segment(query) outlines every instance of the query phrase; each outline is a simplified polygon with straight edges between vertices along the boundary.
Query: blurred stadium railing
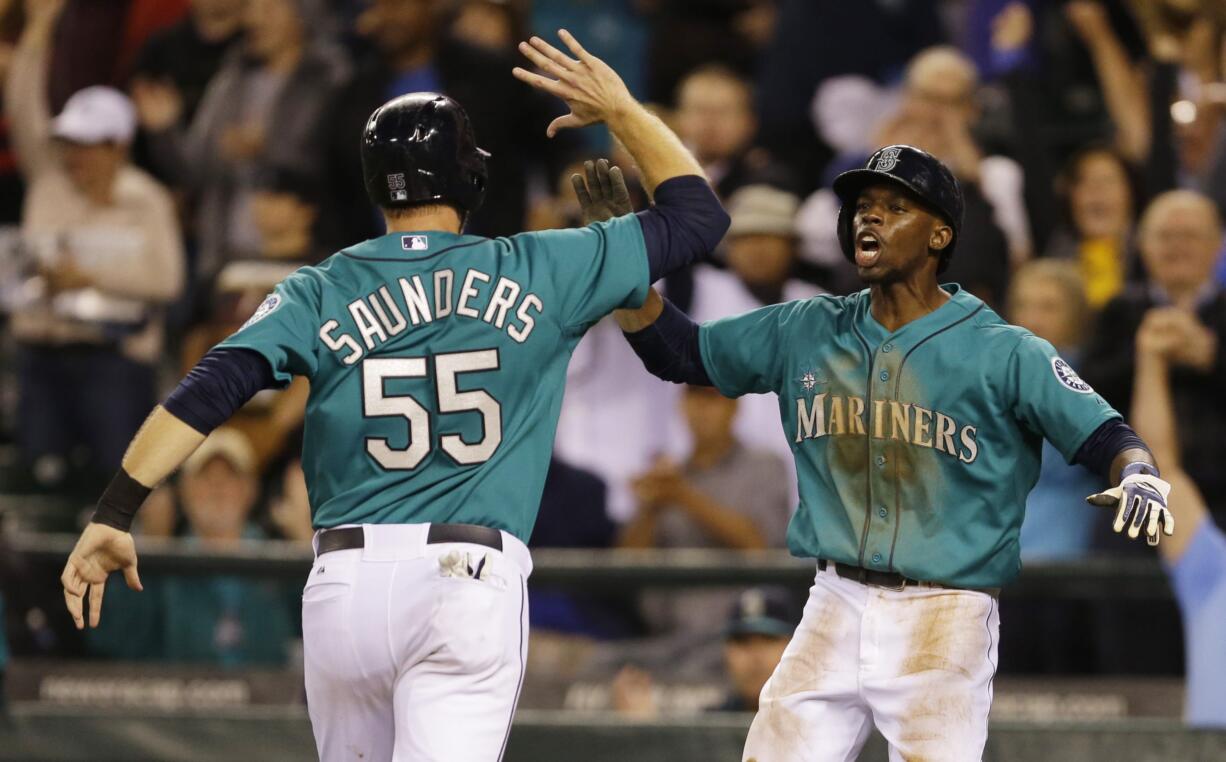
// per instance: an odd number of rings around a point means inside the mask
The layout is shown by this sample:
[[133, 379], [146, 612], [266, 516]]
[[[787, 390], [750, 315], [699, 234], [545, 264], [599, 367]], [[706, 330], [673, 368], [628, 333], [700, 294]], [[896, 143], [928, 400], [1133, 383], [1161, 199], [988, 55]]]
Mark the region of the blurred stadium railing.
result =
[[[308, 723], [303, 710], [275, 709], [226, 714], [160, 714], [95, 711], [91, 712], [17, 708], [6, 727], [0, 727], [0, 762], [56, 762], [87, 759], [96, 762], [151, 762], [171, 759], [183, 762], [313, 760], [315, 756]], [[738, 759], [751, 716], [740, 714], [709, 715], [686, 719], [634, 722], [610, 716], [520, 710], [506, 754], [506, 762], [626, 762], [734, 762]], [[990, 762], [1050, 762], [1054, 760], [1159, 762], [1226, 759], [1226, 734], [1186, 730], [1173, 721], [1130, 721], [1126, 723], [1071, 724], [1038, 728], [1034, 724], [993, 723], [984, 758]], [[884, 741], [874, 734], [859, 759], [882, 760], [886, 757]]]

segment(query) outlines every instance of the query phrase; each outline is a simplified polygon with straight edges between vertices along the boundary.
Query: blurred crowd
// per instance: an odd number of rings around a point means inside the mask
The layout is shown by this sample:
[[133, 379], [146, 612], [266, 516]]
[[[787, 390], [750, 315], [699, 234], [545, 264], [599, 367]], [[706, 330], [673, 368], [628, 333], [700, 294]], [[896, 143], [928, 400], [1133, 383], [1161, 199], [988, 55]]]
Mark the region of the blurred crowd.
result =
[[[1226, 330], [1222, 220], [1226, 203], [1226, 4], [1212, 0], [0, 0], [0, 308], [2, 319], [0, 494], [76, 495], [78, 508], [98, 493], [149, 409], [212, 345], [242, 324], [273, 285], [294, 269], [383, 231], [363, 191], [357, 144], [366, 115], [391, 96], [422, 90], [446, 91], [466, 107], [490, 160], [490, 192], [467, 232], [489, 236], [579, 224], [568, 177], [584, 159], [608, 155], [624, 168], [638, 205], [647, 203], [627, 157], [598, 129], [548, 140], [544, 128], [561, 107], [512, 78], [517, 40], [568, 27], [670, 123], [698, 158], [733, 218], [729, 234], [710, 261], [658, 285], [700, 322], [819, 293], [848, 293], [860, 288], [837, 243], [832, 179], [887, 143], [909, 143], [950, 165], [967, 199], [960, 248], [947, 274], [1008, 318], [1048, 340], [1117, 410], [1131, 412], [1141, 327], [1161, 334], [1181, 466], [1203, 495], [1210, 520], [1226, 526], [1226, 477], [1217, 448], [1226, 438], [1222, 337]], [[672, 387], [646, 374], [610, 320], [593, 327], [573, 359], [534, 547], [780, 548], [796, 498], [792, 461], [773, 395], [729, 400], [708, 389]], [[199, 451], [175, 482], [158, 491], [141, 513], [139, 532], [220, 547], [271, 538], [310, 542], [309, 506], [296, 455], [308, 389], [301, 379], [284, 390], [263, 392]], [[535, 591], [532, 608], [535, 656], [570, 665], [595, 643], [637, 636], [723, 643], [732, 706], [747, 707], [799, 614], [780, 592], [729, 589], [611, 598]], [[190, 584], [193, 607], [181, 606], [188, 582], [168, 576], [141, 596], [108, 593], [136, 612], [130, 629], [99, 630], [83, 648], [94, 654], [232, 663], [283, 663], [296, 626], [294, 593], [261, 583], [220, 577]], [[1048, 446], [1021, 537], [1024, 559], [1076, 560], [1092, 553], [1153, 553], [1142, 546], [1123, 546], [1083, 498], [1101, 485]], [[1098, 654], [1027, 652], [1016, 663], [1033, 671], [1128, 671], [1137, 654], [1103, 634]], [[1137, 612], [1057, 609], [1021, 625], [1126, 633]], [[613, 702], [630, 713], [655, 711], [649, 671], [638, 664], [619, 673]], [[28, 653], [46, 649], [23, 618], [15, 642]], [[1179, 642], [1166, 662], [1148, 667], [1179, 673]]]

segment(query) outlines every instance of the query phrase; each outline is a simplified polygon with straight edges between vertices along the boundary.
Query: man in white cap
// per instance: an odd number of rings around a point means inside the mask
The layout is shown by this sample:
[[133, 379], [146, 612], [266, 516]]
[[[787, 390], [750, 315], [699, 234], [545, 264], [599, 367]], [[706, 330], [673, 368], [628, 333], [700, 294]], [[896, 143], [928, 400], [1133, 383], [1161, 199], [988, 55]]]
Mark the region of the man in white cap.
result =
[[123, 93], [107, 87], [89, 87], [72, 95], [61, 113], [52, 119], [47, 105], [46, 68], [54, 12], [35, 13], [17, 46], [4, 95], [17, 161], [29, 184], [22, 215], [22, 236], [34, 257], [37, 275], [26, 282], [11, 322], [19, 346], [20, 441], [38, 479], [53, 482], [64, 476], [64, 455], [83, 446], [92, 454], [91, 466], [107, 471], [118, 465], [129, 437], [136, 431], [154, 397], [154, 362], [161, 350], [160, 306], [176, 298], [183, 288], [184, 254], [173, 202], [167, 190], [128, 161], [128, 148], [137, 127], [133, 105]]

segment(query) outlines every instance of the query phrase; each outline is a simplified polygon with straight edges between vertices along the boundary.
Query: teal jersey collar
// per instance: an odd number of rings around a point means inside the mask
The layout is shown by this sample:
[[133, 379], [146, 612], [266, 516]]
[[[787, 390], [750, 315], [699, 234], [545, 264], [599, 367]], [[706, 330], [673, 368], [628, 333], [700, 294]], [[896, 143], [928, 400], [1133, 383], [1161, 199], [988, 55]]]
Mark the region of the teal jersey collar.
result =
[[956, 324], [981, 309], [984, 303], [955, 283], [940, 285], [951, 298], [935, 310], [890, 332], [878, 322], [871, 312], [871, 293], [869, 289], [861, 290], [855, 315], [855, 324], [865, 341], [872, 345], [881, 345], [888, 342], [891, 346], [891, 351], [905, 351], [935, 334]]

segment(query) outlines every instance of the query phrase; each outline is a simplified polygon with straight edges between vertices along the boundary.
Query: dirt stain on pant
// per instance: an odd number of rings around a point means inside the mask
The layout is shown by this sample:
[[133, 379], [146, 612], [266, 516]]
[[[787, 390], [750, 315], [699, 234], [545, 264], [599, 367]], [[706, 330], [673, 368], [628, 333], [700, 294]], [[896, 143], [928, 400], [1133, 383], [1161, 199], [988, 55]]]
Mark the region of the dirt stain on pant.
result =
[[984, 666], [992, 643], [987, 624], [991, 601], [975, 594], [952, 591], [946, 594], [899, 601], [915, 616], [907, 651], [901, 663], [898, 678], [910, 685], [915, 693], [899, 720], [900, 731], [897, 743], [900, 756], [908, 762], [922, 762], [973, 758], [982, 751], [962, 748], [966, 744], [977, 745], [984, 729], [975, 727], [975, 723], [986, 723], [986, 717], [976, 717], [974, 699], [982, 688], [977, 684], [984, 679]]
[[808, 727], [802, 716], [792, 709], [802, 701], [797, 695], [820, 690], [829, 681], [831, 667], [840, 641], [847, 636], [846, 627], [847, 607], [830, 592], [816, 609], [814, 615], [798, 627], [778, 666], [764, 689], [758, 715], [751, 731], [751, 746], [758, 751], [768, 749], [782, 758], [789, 758], [790, 751], [807, 743], [807, 737], [817, 729]]

